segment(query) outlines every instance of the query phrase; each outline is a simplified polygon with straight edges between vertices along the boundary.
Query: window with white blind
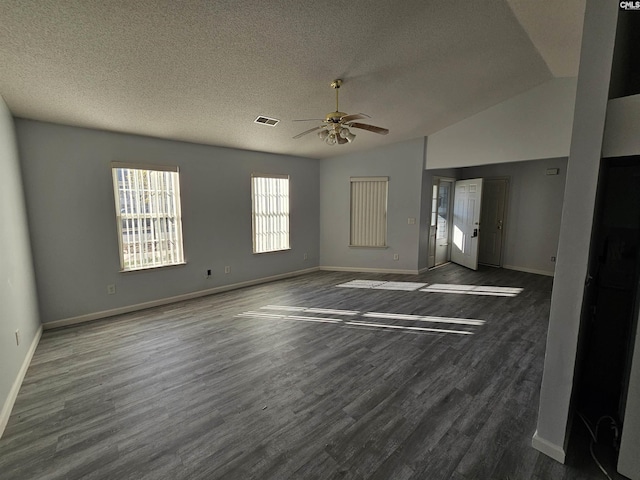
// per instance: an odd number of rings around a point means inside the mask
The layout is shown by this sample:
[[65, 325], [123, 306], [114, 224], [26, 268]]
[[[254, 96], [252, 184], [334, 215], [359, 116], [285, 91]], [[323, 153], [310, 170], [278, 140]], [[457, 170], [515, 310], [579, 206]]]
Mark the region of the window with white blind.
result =
[[113, 163], [112, 170], [119, 242], [121, 267], [122, 271], [138, 270], [186, 263], [184, 260], [178, 167], [153, 166], [152, 167]]
[[357, 247], [386, 247], [387, 221], [387, 205], [388, 177], [351, 177], [351, 213], [350, 246]]
[[252, 174], [252, 216], [253, 238], [253, 253], [263, 253], [290, 249], [289, 222], [289, 175], [264, 175]]

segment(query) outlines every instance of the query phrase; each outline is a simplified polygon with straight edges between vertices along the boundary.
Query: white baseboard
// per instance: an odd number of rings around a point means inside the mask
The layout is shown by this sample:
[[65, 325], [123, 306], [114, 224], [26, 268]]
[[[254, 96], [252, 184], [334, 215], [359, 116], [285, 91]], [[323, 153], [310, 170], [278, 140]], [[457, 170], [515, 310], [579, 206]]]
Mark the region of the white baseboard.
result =
[[313, 267], [307, 269], [275, 275], [233, 284], [225, 285], [208, 289], [151, 301], [83, 315], [47, 322], [43, 324], [45, 330], [53, 329], [87, 322], [95, 320], [146, 309], [178, 302], [210, 295], [246, 287], [270, 282], [302, 275], [318, 271], [320, 267]]
[[552, 271], [541, 270], [511, 265], [503, 265], [503, 268], [528, 273], [530, 273], [548, 276], [554, 277], [554, 272]]
[[[399, 274], [416, 275], [424, 273], [431, 269], [438, 268], [448, 264], [444, 264], [436, 267], [429, 267], [416, 270], [394, 269], [367, 268], [361, 267], [320, 266], [318, 270], [327, 271], [351, 272], [362, 273], [382, 273]], [[503, 265], [502, 268], [547, 276], [554, 276], [554, 272], [552, 271], [539, 270], [511, 265]]]
[[323, 271], [355, 272], [364, 273], [381, 273], [402, 274], [415, 275], [420, 274], [418, 270], [391, 269], [366, 268], [354, 267], [324, 266], [318, 268]]
[[537, 430], [536, 431], [532, 439], [532, 447], [551, 458], [563, 464], [565, 463], [565, 459], [566, 455], [564, 450], [565, 449], [539, 436]]
[[44, 328], [40, 326], [37, 331], [27, 352], [20, 369], [13, 383], [8, 396], [4, 403], [0, 412], [0, 437], [1, 437], [8, 423], [10, 415], [14, 405], [23, 381], [36, 349], [38, 345]]

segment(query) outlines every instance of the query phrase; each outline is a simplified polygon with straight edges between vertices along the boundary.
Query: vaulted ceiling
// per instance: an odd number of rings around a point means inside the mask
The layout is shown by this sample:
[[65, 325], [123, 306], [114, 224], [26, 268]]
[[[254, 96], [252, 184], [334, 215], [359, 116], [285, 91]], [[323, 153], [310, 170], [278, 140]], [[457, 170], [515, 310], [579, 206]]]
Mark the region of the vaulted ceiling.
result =
[[[40, 0], [0, 0], [0, 93], [15, 116], [80, 126], [237, 148], [318, 158], [329, 157], [428, 135], [555, 77], [577, 75], [585, 0], [353, 0], [333, 3], [302, 0], [132, 1]], [[340, 92], [340, 111], [371, 115], [370, 123], [391, 129], [387, 136], [354, 129], [357, 137], [352, 144], [328, 146], [313, 133], [296, 140], [291, 137], [320, 123], [291, 121], [295, 119], [321, 118], [335, 109], [335, 95], [329, 84], [337, 77], [345, 80]], [[258, 114], [277, 118], [281, 123], [273, 127], [253, 123]]]

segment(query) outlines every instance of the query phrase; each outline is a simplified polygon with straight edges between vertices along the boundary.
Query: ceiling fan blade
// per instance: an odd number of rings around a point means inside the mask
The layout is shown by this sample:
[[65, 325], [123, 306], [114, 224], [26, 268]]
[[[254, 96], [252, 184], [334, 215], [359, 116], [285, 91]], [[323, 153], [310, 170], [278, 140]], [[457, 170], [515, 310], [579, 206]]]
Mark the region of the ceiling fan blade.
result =
[[318, 126], [307, 130], [293, 137], [293, 139], [296, 139], [301, 137], [307, 134], [320, 129], [324, 128], [324, 126]]
[[349, 121], [367, 118], [372, 118], [366, 114], [360, 113], [359, 114], [355, 114], [345, 115], [340, 118], [341, 123], [347, 122], [351, 122]]
[[367, 130], [378, 134], [385, 135], [389, 133], [389, 130], [385, 128], [375, 126], [367, 124], [357, 123], [351, 123], [347, 125], [350, 127], [357, 128]]
[[295, 122], [310, 121], [325, 121], [325, 119], [323, 118], [321, 119], [299, 119], [291, 120]]

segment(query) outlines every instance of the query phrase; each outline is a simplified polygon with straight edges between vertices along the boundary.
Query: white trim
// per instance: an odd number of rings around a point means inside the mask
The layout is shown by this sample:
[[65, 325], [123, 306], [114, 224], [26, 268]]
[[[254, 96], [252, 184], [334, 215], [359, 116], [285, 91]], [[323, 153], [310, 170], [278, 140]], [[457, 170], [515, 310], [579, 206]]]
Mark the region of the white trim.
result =
[[566, 454], [563, 448], [539, 436], [537, 430], [536, 431], [532, 439], [532, 447], [551, 458], [563, 464], [565, 463]]
[[111, 162], [111, 168], [122, 168], [140, 170], [154, 170], [158, 171], [179, 172], [179, 166], [175, 165], [163, 165], [147, 164], [139, 163], [119, 162]]
[[[431, 267], [427, 267], [427, 270], [433, 270], [441, 268], [445, 266], [453, 264], [458, 265], [453, 262], [449, 261], [447, 261], [445, 262]], [[424, 270], [421, 270], [421, 274], [422, 272]]]
[[381, 273], [404, 274], [415, 275], [420, 274], [418, 270], [389, 269], [370, 268], [352, 267], [325, 266], [321, 266], [318, 270], [325, 271], [354, 272], [369, 273]]
[[548, 271], [528, 268], [526, 267], [522, 267], [511, 265], [503, 265], [503, 267], [501, 268], [507, 269], [524, 272], [554, 277], [554, 275], [555, 275], [553, 271]]
[[388, 176], [383, 176], [381, 177], [350, 177], [350, 182], [386, 182], [390, 181]]
[[112, 164], [112, 175], [121, 271], [137, 270], [185, 263], [183, 240], [179, 169], [171, 170], [132, 168]]
[[318, 271], [319, 267], [313, 267], [307, 269], [270, 276], [238, 283], [225, 285], [208, 289], [142, 303], [78, 316], [43, 323], [43, 329], [48, 330], [78, 324], [109, 317], [169, 304], [219, 293], [246, 287], [302, 275]]
[[259, 254], [290, 250], [290, 175], [277, 175], [251, 174], [252, 221], [252, 254]]
[[350, 186], [350, 226], [349, 247], [387, 247], [388, 199], [389, 180], [385, 177], [370, 177], [366, 180], [360, 179], [356, 182], [352, 176]]
[[43, 326], [41, 325], [36, 332], [34, 337], [12, 386], [0, 412], [0, 437], [1, 437], [7, 425], [14, 405], [23, 381], [36, 349], [39, 343], [43, 330]]
[[290, 175], [286, 174], [269, 174], [255, 173], [251, 173], [251, 177], [254, 178], [266, 178], [285, 179], [290, 180]]

